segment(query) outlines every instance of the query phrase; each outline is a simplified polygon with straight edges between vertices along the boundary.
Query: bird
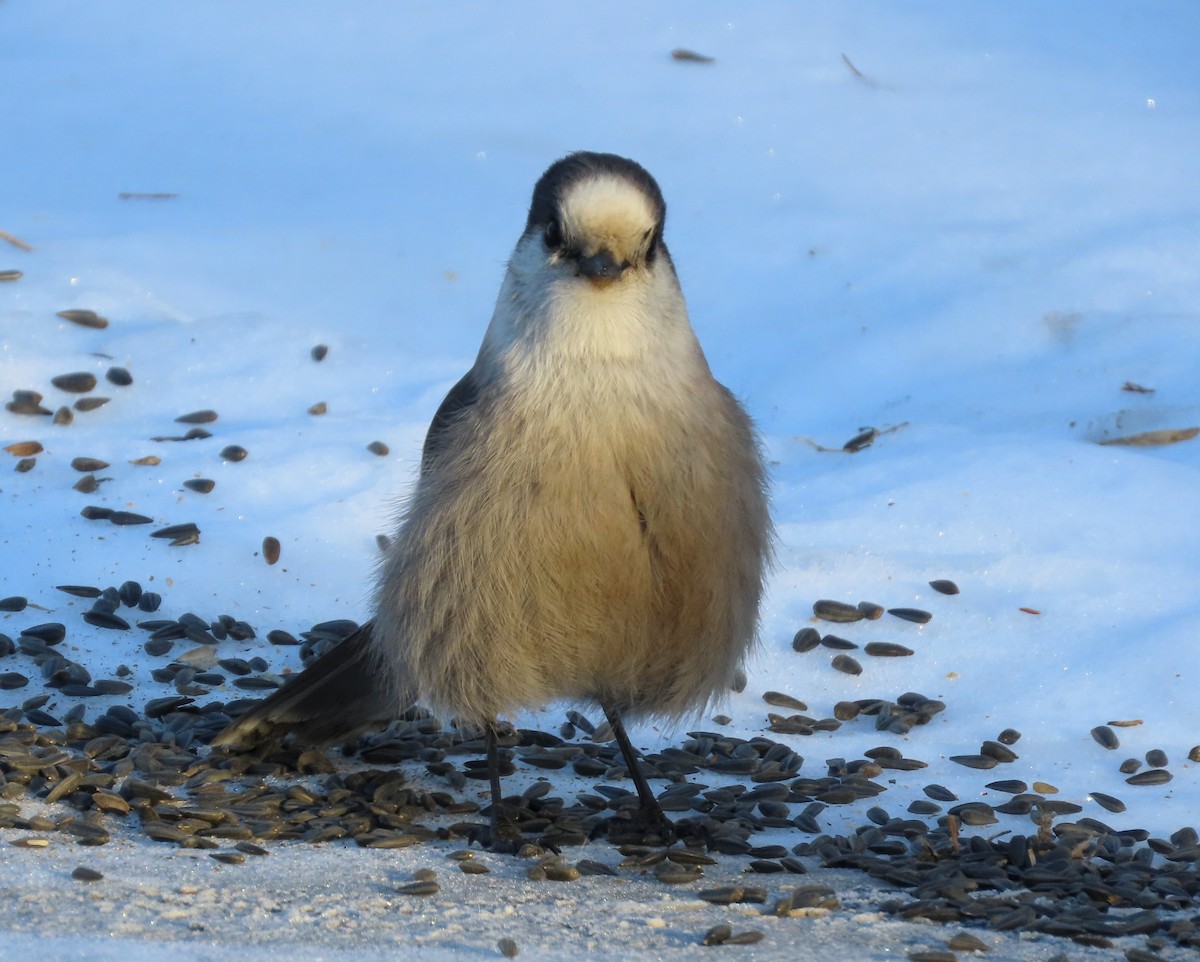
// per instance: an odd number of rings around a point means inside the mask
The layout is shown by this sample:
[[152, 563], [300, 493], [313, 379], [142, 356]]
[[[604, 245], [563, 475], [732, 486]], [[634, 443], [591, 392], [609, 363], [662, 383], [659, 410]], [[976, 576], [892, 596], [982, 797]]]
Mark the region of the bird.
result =
[[722, 699], [757, 641], [760, 603], [774, 552], [767, 474], [756, 428], [740, 401], [714, 377], [693, 328], [664, 233], [666, 206], [658, 183], [640, 163], [611, 153], [578, 151], [553, 162], [536, 182], [523, 232], [515, 245], [475, 362], [438, 407], [423, 444], [418, 480], [403, 506], [378, 577], [371, 620], [230, 724], [213, 742], [239, 749], [289, 731], [302, 744], [323, 744], [386, 724], [419, 702], [485, 734], [492, 809], [487, 841], [498, 848], [520, 837], [503, 812], [497, 745], [498, 720], [555, 702], [599, 704], [609, 723], [640, 802], [624, 829], [635, 837], [671, 841], [674, 833], [646, 779], [625, 727], [625, 719], [683, 720]]

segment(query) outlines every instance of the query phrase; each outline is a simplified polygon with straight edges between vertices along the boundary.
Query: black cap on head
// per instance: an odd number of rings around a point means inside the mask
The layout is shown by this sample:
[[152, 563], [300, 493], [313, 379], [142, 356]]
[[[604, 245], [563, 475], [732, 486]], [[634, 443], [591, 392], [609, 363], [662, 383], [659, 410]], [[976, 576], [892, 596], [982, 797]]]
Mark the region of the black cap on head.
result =
[[660, 233], [665, 219], [666, 208], [660, 189], [653, 177], [639, 163], [615, 154], [581, 151], [568, 155], [552, 164], [542, 175], [535, 186], [525, 230], [544, 227], [558, 216], [561, 194], [572, 184], [594, 175], [607, 175], [625, 178], [638, 186], [652, 205]]

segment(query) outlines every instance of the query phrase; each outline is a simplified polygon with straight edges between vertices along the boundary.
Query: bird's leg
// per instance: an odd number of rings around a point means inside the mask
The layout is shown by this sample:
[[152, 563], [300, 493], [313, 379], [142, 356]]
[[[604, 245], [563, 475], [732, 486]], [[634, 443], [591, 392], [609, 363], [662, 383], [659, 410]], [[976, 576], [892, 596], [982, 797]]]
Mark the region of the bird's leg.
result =
[[[628, 831], [620, 831], [622, 840], [669, 844], [676, 838], [674, 827], [664, 814], [641, 769], [637, 751], [632, 745], [626, 732], [619, 713], [615, 707], [603, 703], [603, 709], [625, 761], [629, 774], [634, 783], [640, 802], [638, 816], [629, 823]], [[614, 837], [611, 825], [608, 836]]]
[[521, 834], [504, 809], [500, 779], [500, 761], [497, 730], [494, 723], [487, 726], [486, 735], [487, 765], [491, 797], [490, 824], [485, 845], [494, 851], [515, 852], [520, 848], [522, 841]]

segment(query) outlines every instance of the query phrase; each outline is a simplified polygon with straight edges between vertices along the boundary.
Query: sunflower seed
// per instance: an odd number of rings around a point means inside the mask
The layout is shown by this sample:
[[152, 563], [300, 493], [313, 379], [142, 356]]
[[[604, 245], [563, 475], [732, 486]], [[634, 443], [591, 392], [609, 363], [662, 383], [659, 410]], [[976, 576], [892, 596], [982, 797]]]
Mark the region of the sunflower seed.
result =
[[852, 675], [858, 675], [862, 673], [862, 668], [859, 662], [850, 655], [840, 654], [833, 657], [831, 664], [834, 669], [840, 672]]
[[84, 327], [99, 329], [107, 328], [109, 322], [105, 317], [98, 315], [95, 311], [86, 309], [70, 309], [57, 312], [57, 316]]
[[1167, 766], [1169, 762], [1168, 757], [1165, 752], [1160, 749], [1151, 749], [1146, 753], [1145, 758], [1147, 764], [1153, 768], [1163, 768]]
[[215, 481], [197, 478], [198, 479], [190, 479], [183, 482], [183, 486], [191, 490], [202, 494], [206, 494], [211, 492], [215, 486]]
[[904, 657], [913, 655], [914, 651], [911, 649], [899, 644], [887, 642], [871, 642], [866, 645], [864, 649], [866, 654], [877, 657]]
[[114, 525], [123, 526], [136, 525], [153, 523], [153, 519], [149, 517], [131, 512], [125, 511], [112, 511], [107, 515], [107, 519]]
[[0, 611], [7, 612], [18, 612], [22, 611], [26, 608], [28, 603], [26, 598], [19, 596], [10, 596], [0, 600]]
[[813, 603], [813, 612], [816, 617], [826, 621], [842, 623], [855, 622], [864, 619], [864, 614], [856, 606], [833, 600], [823, 599]]
[[220, 457], [228, 461], [239, 462], [245, 459], [248, 455], [248, 451], [243, 447], [239, 445], [229, 445], [222, 449], [220, 453]]
[[924, 610], [912, 608], [901, 608], [886, 609], [888, 613], [903, 620], [921, 624], [926, 624], [931, 620], [932, 614]]
[[390, 449], [384, 442], [376, 440], [367, 445], [367, 450], [376, 455], [381, 457], [386, 456], [390, 453]]
[[959, 588], [954, 581], [945, 579], [937, 579], [928, 583], [934, 590], [947, 595], [955, 595], [959, 593]]
[[797, 652], [805, 652], [811, 650], [819, 645], [821, 640], [820, 632], [811, 627], [805, 627], [796, 632], [792, 644], [793, 649]]
[[122, 367], [113, 366], [109, 368], [105, 376], [108, 381], [113, 384], [122, 387], [131, 385], [134, 382], [132, 376], [128, 370]]
[[102, 880], [104, 877], [102, 873], [94, 869], [83, 866], [78, 866], [71, 872], [71, 877], [78, 881], [90, 882]]
[[73, 372], [67, 374], [59, 375], [51, 378], [51, 383], [57, 388], [66, 392], [83, 394], [93, 390], [97, 383], [96, 377], [89, 372]]
[[1097, 726], [1091, 729], [1091, 738], [1103, 747], [1109, 750], [1115, 750], [1120, 747], [1120, 743], [1112, 729], [1107, 726]]
[[70, 462], [70, 466], [75, 470], [84, 473], [102, 470], [110, 466], [109, 462], [103, 461], [99, 459], [88, 457], [76, 457]]
[[807, 705], [795, 698], [784, 693], [772, 690], [764, 693], [762, 697], [766, 703], [777, 707], [789, 708], [795, 711], [807, 711]]
[[25, 441], [23, 442], [15, 442], [5, 446], [4, 450], [16, 457], [22, 457], [39, 454], [44, 450], [42, 445], [36, 441]]
[[324, 344], [317, 344], [310, 350], [310, 355], [314, 362], [320, 362], [327, 356], [328, 350], [328, 346]]
[[78, 399], [73, 406], [75, 410], [84, 413], [95, 410], [109, 402], [110, 398], [98, 396], [93, 396]]
[[62, 406], [55, 411], [53, 418], [53, 424], [61, 426], [68, 426], [73, 423], [74, 418], [74, 414], [70, 407]]
[[262, 546], [262, 552], [264, 559], [268, 565], [274, 565], [279, 560], [281, 548], [279, 540], [272, 536], [268, 536], [263, 539]]
[[1126, 779], [1127, 784], [1138, 786], [1158, 785], [1167, 783], [1172, 780], [1173, 776], [1169, 771], [1162, 769], [1152, 769], [1133, 775]]
[[210, 409], [202, 409], [178, 416], [174, 419], [177, 423], [194, 424], [201, 424], [215, 422], [218, 418], [218, 413]]

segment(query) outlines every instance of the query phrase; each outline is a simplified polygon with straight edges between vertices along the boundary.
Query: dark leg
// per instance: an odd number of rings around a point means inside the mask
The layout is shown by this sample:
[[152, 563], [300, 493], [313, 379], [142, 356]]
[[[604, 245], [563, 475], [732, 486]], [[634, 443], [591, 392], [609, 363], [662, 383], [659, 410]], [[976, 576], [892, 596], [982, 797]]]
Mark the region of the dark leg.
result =
[[[630, 776], [634, 783], [640, 802], [638, 817], [630, 822], [627, 829], [618, 828], [622, 841], [644, 841], [652, 844], [656, 842], [670, 844], [675, 838], [674, 827], [664, 814], [641, 770], [638, 753], [632, 745], [624, 728], [619, 712], [613, 706], [601, 705], [604, 711], [626, 764]], [[609, 837], [613, 838], [613, 827], [609, 827]]]
[[500, 779], [498, 736], [494, 725], [489, 725], [486, 732], [487, 762], [491, 799], [490, 825], [485, 845], [495, 851], [515, 852], [520, 848], [522, 841], [520, 832], [510, 819], [504, 809]]

